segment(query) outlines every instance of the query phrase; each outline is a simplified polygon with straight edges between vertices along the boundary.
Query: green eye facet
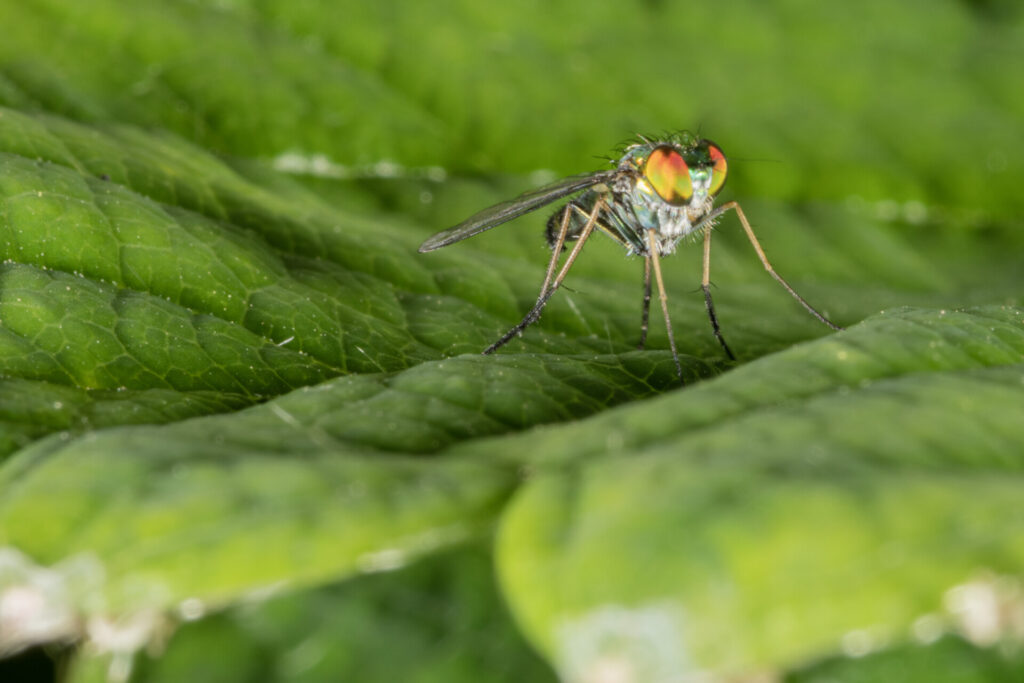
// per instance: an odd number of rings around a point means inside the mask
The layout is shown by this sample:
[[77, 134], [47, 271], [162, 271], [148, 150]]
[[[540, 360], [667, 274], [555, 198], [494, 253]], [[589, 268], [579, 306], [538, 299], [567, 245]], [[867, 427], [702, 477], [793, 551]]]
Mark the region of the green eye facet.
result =
[[677, 206], [686, 205], [693, 196], [693, 188], [689, 167], [681, 154], [674, 148], [670, 146], [661, 146], [653, 150], [647, 158], [643, 172], [644, 177], [659, 196], [668, 203]]
[[712, 172], [711, 181], [708, 190], [709, 196], [714, 196], [720, 191], [724, 184], [727, 173], [727, 161], [721, 149], [713, 143], [708, 142], [708, 150], [712, 163], [711, 174]]

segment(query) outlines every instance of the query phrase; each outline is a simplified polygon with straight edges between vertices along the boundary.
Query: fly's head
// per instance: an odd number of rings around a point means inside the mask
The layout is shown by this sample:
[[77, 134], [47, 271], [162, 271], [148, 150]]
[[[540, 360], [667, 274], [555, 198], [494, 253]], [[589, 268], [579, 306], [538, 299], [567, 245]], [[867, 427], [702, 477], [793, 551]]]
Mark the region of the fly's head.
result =
[[667, 140], [647, 141], [632, 145], [626, 149], [618, 164], [622, 180], [619, 189], [623, 195], [628, 196], [641, 227], [658, 230], [665, 238], [672, 239], [685, 234], [705, 215], [710, 211], [715, 197], [724, 185], [727, 173], [727, 161], [721, 149], [713, 142], [684, 133]]

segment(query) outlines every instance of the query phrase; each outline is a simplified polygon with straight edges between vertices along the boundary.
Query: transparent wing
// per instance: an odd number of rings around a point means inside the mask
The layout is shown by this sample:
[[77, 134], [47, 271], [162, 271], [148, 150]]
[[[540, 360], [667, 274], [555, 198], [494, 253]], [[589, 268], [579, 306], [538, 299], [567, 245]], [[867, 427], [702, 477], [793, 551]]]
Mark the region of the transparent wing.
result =
[[427, 252], [444, 247], [472, 236], [523, 215], [562, 198], [611, 179], [616, 173], [615, 169], [568, 177], [542, 187], [527, 192], [515, 198], [490, 207], [481, 211], [455, 226], [440, 232], [427, 239], [419, 248], [419, 252]]

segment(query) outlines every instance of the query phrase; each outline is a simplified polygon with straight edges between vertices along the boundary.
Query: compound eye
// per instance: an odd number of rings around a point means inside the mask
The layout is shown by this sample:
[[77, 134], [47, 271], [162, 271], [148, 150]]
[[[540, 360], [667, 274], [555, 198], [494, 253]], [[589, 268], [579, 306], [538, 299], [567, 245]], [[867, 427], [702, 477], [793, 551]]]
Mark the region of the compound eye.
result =
[[693, 193], [693, 187], [689, 167], [680, 153], [674, 148], [670, 146], [661, 146], [653, 150], [647, 158], [643, 172], [645, 178], [658, 195], [667, 203], [677, 206], [685, 205], [691, 200]]
[[716, 144], [708, 142], [708, 151], [712, 162], [711, 173], [712, 173], [711, 180], [708, 190], [708, 194], [712, 196], [716, 195], [721, 189], [725, 182], [727, 174], [727, 161], [721, 149]]

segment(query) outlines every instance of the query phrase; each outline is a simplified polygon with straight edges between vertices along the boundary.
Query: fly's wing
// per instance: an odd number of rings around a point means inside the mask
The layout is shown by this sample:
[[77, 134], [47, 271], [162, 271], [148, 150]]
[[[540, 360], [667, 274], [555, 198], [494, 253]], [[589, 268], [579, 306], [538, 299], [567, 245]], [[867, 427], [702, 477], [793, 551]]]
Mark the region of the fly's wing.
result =
[[419, 252], [427, 252], [444, 247], [472, 236], [528, 213], [550, 203], [611, 179], [615, 174], [616, 170], [610, 170], [569, 177], [527, 192], [515, 198], [487, 208], [472, 216], [456, 226], [438, 233], [426, 240], [419, 248]]

